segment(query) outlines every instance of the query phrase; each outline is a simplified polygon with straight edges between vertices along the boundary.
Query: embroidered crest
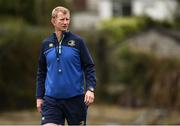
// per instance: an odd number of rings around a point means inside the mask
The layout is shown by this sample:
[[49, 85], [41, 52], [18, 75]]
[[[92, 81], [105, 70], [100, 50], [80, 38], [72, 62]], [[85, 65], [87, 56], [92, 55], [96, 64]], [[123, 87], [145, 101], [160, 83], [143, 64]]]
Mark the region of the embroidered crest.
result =
[[51, 48], [54, 46], [53, 43], [50, 43], [49, 46]]
[[75, 41], [74, 40], [70, 40], [69, 42], [68, 40], [68, 45], [73, 46], [75, 46]]

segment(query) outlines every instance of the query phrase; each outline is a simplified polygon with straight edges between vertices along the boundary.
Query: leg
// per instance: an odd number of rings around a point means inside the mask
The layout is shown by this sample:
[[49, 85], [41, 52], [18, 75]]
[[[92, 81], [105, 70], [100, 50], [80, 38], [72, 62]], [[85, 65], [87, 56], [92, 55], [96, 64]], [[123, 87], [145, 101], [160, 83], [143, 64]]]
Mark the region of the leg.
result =
[[49, 97], [46, 96], [44, 100], [44, 102], [42, 107], [42, 111], [41, 115], [42, 113], [41, 125], [47, 126], [51, 126], [64, 125], [65, 123], [65, 116], [62, 110], [60, 109], [61, 107], [58, 103], [56, 99]]
[[64, 107], [63, 105], [65, 115], [67, 120], [68, 125], [86, 125], [86, 119], [87, 111], [87, 107], [84, 102], [84, 95], [80, 96], [78, 96], [68, 99], [64, 102]]
[[42, 126], [59, 126], [57, 124], [51, 123], [47, 123]]

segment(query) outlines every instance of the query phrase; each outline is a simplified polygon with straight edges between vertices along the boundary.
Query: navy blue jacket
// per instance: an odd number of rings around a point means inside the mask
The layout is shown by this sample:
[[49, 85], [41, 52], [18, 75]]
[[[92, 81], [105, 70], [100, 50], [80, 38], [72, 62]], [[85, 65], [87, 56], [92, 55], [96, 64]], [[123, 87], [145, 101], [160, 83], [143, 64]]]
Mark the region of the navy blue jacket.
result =
[[58, 40], [55, 33], [48, 37], [43, 41], [42, 47], [40, 51], [40, 54], [38, 64], [37, 80], [36, 85], [36, 98], [40, 98], [42, 99], [45, 95], [48, 96], [56, 98], [69, 98], [75, 96], [84, 94], [85, 90], [84, 86], [86, 89], [91, 88], [95, 88], [96, 84], [95, 70], [95, 66], [88, 50], [83, 40], [79, 36], [74, 34], [70, 32], [63, 32], [61, 42], [58, 42]]

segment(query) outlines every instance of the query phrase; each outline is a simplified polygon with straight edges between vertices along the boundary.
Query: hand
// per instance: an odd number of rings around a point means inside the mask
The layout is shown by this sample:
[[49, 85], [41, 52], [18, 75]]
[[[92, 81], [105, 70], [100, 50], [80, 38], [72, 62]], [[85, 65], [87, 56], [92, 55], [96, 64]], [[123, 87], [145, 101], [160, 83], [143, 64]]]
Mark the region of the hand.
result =
[[37, 99], [36, 101], [36, 105], [38, 112], [41, 112], [42, 109], [43, 99]]
[[85, 95], [84, 101], [87, 106], [88, 106], [94, 102], [94, 92], [92, 92], [88, 90], [87, 91]]

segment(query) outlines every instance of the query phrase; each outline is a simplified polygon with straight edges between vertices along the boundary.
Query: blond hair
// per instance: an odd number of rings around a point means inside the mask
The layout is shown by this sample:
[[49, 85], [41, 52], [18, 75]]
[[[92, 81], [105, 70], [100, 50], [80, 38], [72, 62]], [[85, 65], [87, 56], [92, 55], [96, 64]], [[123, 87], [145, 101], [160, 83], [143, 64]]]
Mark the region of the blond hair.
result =
[[61, 6], [58, 6], [52, 10], [51, 18], [52, 16], [52, 18], [56, 18], [58, 13], [61, 12], [64, 14], [69, 14], [70, 16], [70, 12], [69, 9], [66, 8]]

